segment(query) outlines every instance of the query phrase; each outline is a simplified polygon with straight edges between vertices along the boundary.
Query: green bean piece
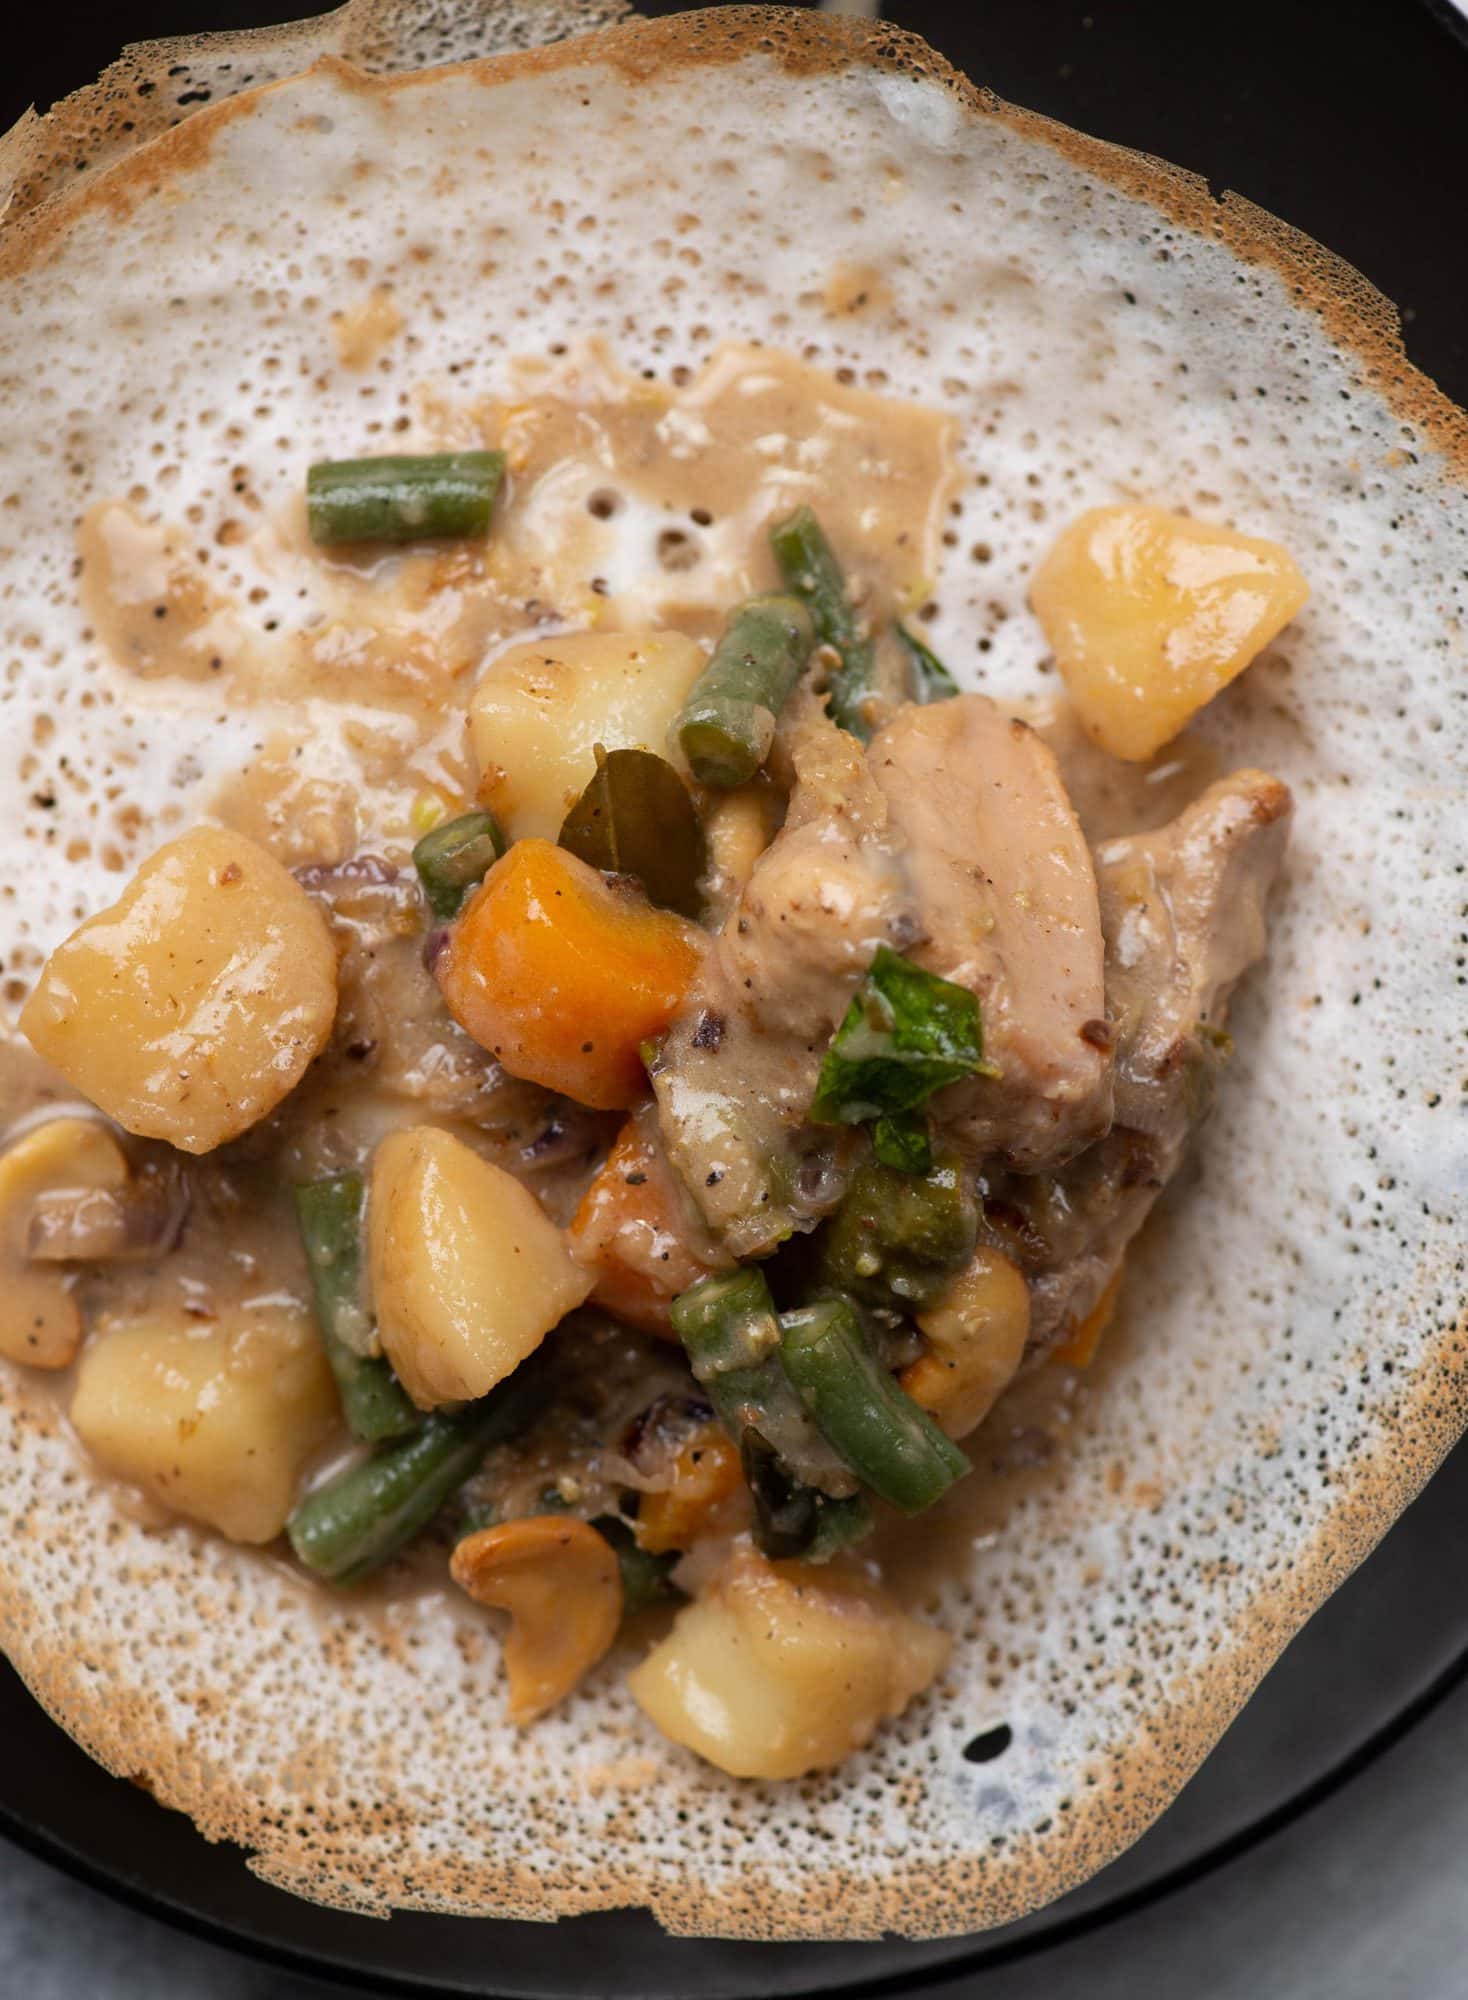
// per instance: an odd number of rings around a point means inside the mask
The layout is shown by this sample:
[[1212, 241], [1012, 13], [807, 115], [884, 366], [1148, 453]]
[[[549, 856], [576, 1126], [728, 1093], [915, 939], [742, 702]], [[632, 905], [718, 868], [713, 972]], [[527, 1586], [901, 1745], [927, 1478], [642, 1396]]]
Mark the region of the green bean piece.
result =
[[772, 1560], [797, 1557], [821, 1564], [869, 1532], [873, 1524], [869, 1504], [860, 1492], [837, 1500], [799, 1481], [785, 1466], [777, 1451], [755, 1427], [747, 1426], [741, 1440], [741, 1464], [756, 1509], [753, 1533], [757, 1548]]
[[655, 1602], [676, 1600], [684, 1594], [672, 1580], [671, 1572], [679, 1560], [681, 1552], [673, 1549], [656, 1555], [639, 1547], [629, 1525], [615, 1514], [593, 1518], [591, 1525], [610, 1543], [617, 1555], [621, 1574], [623, 1617], [630, 1617]]
[[764, 1272], [750, 1266], [704, 1279], [674, 1300], [670, 1312], [695, 1376], [708, 1395], [722, 1426], [737, 1444], [751, 1426], [769, 1441], [791, 1472], [808, 1485], [839, 1496], [850, 1492], [854, 1484], [837, 1454], [827, 1445], [792, 1387], [779, 1358], [780, 1327]]
[[854, 1124], [916, 1109], [937, 1090], [968, 1075], [996, 1076], [996, 1068], [984, 1060], [981, 1015], [975, 993], [916, 965], [884, 945], [877, 952], [824, 1056], [810, 1113], [812, 1122]]
[[920, 1176], [872, 1160], [856, 1171], [840, 1208], [817, 1240], [817, 1282], [876, 1306], [918, 1311], [937, 1302], [953, 1275], [971, 1257], [977, 1237], [979, 1207], [957, 1155], [939, 1154], [928, 1174]]
[[969, 1468], [969, 1460], [882, 1367], [853, 1304], [847, 1299], [827, 1298], [782, 1316], [782, 1355], [786, 1371], [822, 1432], [867, 1487], [902, 1512], [915, 1515], [933, 1504]]
[[933, 1158], [928, 1121], [920, 1111], [908, 1111], [890, 1114], [876, 1120], [871, 1128], [875, 1155], [880, 1164], [908, 1174], [925, 1175], [932, 1170]]
[[910, 691], [912, 700], [921, 706], [958, 696], [960, 690], [952, 674], [927, 645], [905, 625], [898, 621], [896, 631], [908, 655]]
[[426, 455], [394, 455], [312, 464], [307, 473], [307, 509], [310, 538], [320, 546], [373, 541], [405, 542], [419, 539], [484, 537], [489, 531], [492, 508], [506, 468], [502, 451], [472, 450]]
[[426, 1416], [415, 1433], [379, 1448], [372, 1456], [336, 1475], [299, 1501], [286, 1526], [291, 1546], [303, 1565], [324, 1581], [340, 1585], [354, 1583], [403, 1549], [477, 1469], [490, 1449], [529, 1428], [549, 1397], [547, 1369], [534, 1356], [484, 1398], [455, 1413], [435, 1411]]
[[814, 1533], [803, 1557], [806, 1562], [819, 1565], [828, 1562], [844, 1549], [864, 1539], [875, 1525], [869, 1501], [865, 1493], [860, 1491], [839, 1500], [821, 1495]]
[[811, 615], [797, 596], [772, 594], [751, 598], [736, 608], [672, 729], [693, 775], [706, 786], [726, 789], [751, 779], [768, 758], [779, 713], [804, 670], [815, 638]]
[[505, 838], [492, 812], [477, 809], [437, 826], [417, 842], [411, 853], [425, 897], [434, 915], [447, 923], [456, 917], [468, 891], [477, 886], [506, 849]]
[[671, 1322], [688, 1354], [696, 1375], [702, 1370], [714, 1375], [756, 1367], [779, 1348], [779, 1324], [765, 1274], [756, 1267], [747, 1266], [705, 1277], [674, 1300], [670, 1309]]
[[875, 646], [850, 600], [842, 570], [812, 509], [805, 504], [770, 528], [771, 545], [787, 588], [806, 604], [814, 621], [817, 640], [837, 653], [840, 662], [830, 681], [826, 705], [836, 723], [864, 743], [871, 739], [874, 723], [870, 705], [880, 690]]
[[371, 1443], [402, 1436], [417, 1428], [422, 1418], [384, 1358], [362, 1352], [371, 1325], [362, 1302], [361, 1237], [365, 1192], [361, 1174], [345, 1173], [294, 1188], [296, 1213], [311, 1275], [318, 1328], [338, 1389], [344, 1418], [355, 1437]]

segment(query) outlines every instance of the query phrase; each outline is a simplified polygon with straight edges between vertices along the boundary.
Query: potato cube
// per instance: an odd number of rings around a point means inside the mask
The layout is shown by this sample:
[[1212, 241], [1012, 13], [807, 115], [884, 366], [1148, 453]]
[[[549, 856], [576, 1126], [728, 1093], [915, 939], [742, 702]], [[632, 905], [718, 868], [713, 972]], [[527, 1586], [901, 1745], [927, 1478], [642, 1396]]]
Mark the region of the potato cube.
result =
[[283, 1530], [305, 1463], [330, 1433], [339, 1413], [335, 1386], [315, 1328], [304, 1310], [276, 1303], [234, 1309], [221, 1319], [203, 1323], [179, 1315], [98, 1331], [80, 1358], [70, 1416], [82, 1443], [108, 1471], [139, 1486], [162, 1504], [244, 1543], [267, 1543]]
[[678, 760], [668, 741], [670, 727], [704, 665], [704, 654], [694, 640], [675, 632], [609, 633], [579, 632], [521, 643], [497, 657], [476, 687], [470, 705], [470, 737], [481, 776], [478, 798], [497, 816], [512, 840], [532, 836], [556, 840], [567, 812], [596, 772], [594, 749], [643, 748]]
[[679, 1612], [668, 1635], [629, 1676], [628, 1687], [641, 1708], [664, 1733], [734, 1776], [785, 1779], [833, 1766], [870, 1740], [880, 1722], [901, 1712], [940, 1672], [951, 1648], [947, 1635], [904, 1613], [891, 1598], [858, 1575], [790, 1563], [770, 1564], [746, 1547], [700, 1596]]
[[568, 1312], [585, 1300], [594, 1278], [571, 1253], [564, 1235], [520, 1182], [441, 1128], [415, 1127], [388, 1135], [374, 1154], [369, 1204], [368, 1247], [373, 1300], [382, 1347], [398, 1376], [420, 1408], [478, 1399], [511, 1373]]
[[258, 845], [238, 834], [204, 825], [159, 850], [144, 864], [115, 905], [88, 920], [50, 956], [19, 1023], [39, 1053], [126, 1130], [199, 1154], [234, 1138], [272, 1110], [295, 1085], [329, 1036], [336, 1005], [336, 955], [324, 915], [291, 875]]
[[1115, 505], [1086, 512], [1063, 533], [1032, 579], [1031, 600], [1083, 726], [1102, 749], [1129, 761], [1144, 761], [1177, 734], [1198, 710], [1246, 668], [1306, 602], [1309, 586], [1282, 546], [1145, 505]]

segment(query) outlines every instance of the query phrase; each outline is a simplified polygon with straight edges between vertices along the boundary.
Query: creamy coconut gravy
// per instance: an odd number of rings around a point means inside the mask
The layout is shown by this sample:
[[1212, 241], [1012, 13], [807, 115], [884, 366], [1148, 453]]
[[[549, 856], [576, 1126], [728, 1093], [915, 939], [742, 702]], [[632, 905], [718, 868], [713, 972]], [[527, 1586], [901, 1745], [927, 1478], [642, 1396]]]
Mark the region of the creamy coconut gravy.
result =
[[[261, 715], [255, 756], [219, 787], [213, 817], [281, 863], [325, 917], [338, 968], [335, 1010], [316, 1060], [269, 1114], [195, 1158], [154, 1137], [127, 1141], [131, 1171], [175, 1190], [176, 1214], [122, 1254], [52, 1260], [86, 1331], [80, 1362], [48, 1373], [64, 1405], [88, 1356], [130, 1327], [175, 1334], [265, 1325], [293, 1369], [317, 1335], [292, 1186], [374, 1168], [386, 1140], [439, 1131], [519, 1183], [598, 1279], [589, 1301], [573, 1283], [552, 1413], [464, 1471], [423, 1536], [370, 1580], [368, 1605], [444, 1587], [447, 1549], [463, 1589], [532, 1625], [514, 1578], [490, 1574], [490, 1540], [521, 1524], [615, 1522], [658, 1571], [734, 1622], [781, 1590], [867, 1624], [898, 1665], [830, 1740], [762, 1752], [739, 1722], [734, 1750], [681, 1726], [665, 1680], [645, 1679], [638, 1697], [662, 1727], [733, 1769], [781, 1776], [835, 1758], [938, 1671], [943, 1644], [904, 1612], [1053, 1465], [1115, 1295], [1122, 1255], [1206, 1101], [1229, 987], [1263, 943], [1258, 909], [1273, 863], [1212, 878], [1183, 881], [1188, 845], [1219, 855], [1235, 822], [1267, 831], [1287, 809], [1265, 779], [1168, 847], [1172, 827], [1217, 775], [1206, 750], [1178, 735], [1148, 761], [1123, 763], [1100, 749], [1062, 699], [1012, 723], [969, 696], [1001, 796], [972, 802], [1007, 830], [1053, 751], [1069, 795], [1068, 826], [998, 896], [994, 965], [977, 971], [941, 934], [986, 856], [924, 857], [886, 763], [830, 724], [820, 695], [841, 657], [819, 644], [760, 775], [735, 793], [695, 789], [711, 840], [702, 932], [680, 933], [700, 968], [652, 1066], [662, 1115], [639, 1113], [653, 1150], [621, 1156], [624, 1097], [546, 1087], [457, 1003], [452, 964], [471, 918], [445, 943], [413, 874], [413, 843], [491, 796], [465, 727], [472, 694], [530, 639], [553, 655], [566, 634], [681, 634], [704, 663], [736, 605], [782, 588], [769, 523], [809, 505], [840, 558], [857, 626], [890, 689], [910, 668], [899, 624], [920, 633], [956, 480], [949, 419], [764, 349], [732, 347], [673, 385], [626, 378], [602, 350], [519, 369], [516, 394], [490, 403], [420, 395], [412, 450], [503, 452], [506, 478], [487, 538], [318, 547], [302, 502], [270, 513], [241, 479], [223, 520], [172, 520], [145, 488], [95, 502], [77, 532], [87, 618], [121, 674]], [[1075, 1138], [965, 1146], [963, 1118], [935, 1122], [977, 1216], [943, 1277], [979, 1286], [962, 1310], [937, 1283], [878, 1299], [860, 1247], [846, 1270], [872, 1310], [876, 1363], [970, 1444], [978, 1471], [944, 1498], [931, 1535], [879, 1507], [875, 1533], [826, 1570], [796, 1576], [791, 1481], [833, 1521], [858, 1484], [803, 1415], [769, 1414], [777, 1469], [755, 1507], [704, 1384], [687, 1373], [659, 1266], [726, 1273], [729, 1190], [756, 1185], [740, 1146], [755, 1131], [760, 1172], [788, 1141], [779, 1198], [794, 1234], [772, 1264], [782, 1308], [804, 1295], [800, 1247], [826, 1242], [870, 1158], [866, 1124], [804, 1125], [818, 1067], [878, 940], [1000, 1005], [1007, 925], [1033, 923], [1034, 868], [1057, 862], [1097, 909], [1089, 843], [1096, 848], [1101, 911], [1064, 977], [1093, 990], [1076, 1019], [1094, 1074]], [[112, 1413], [88, 1432], [98, 1463], [168, 1521], [164, 1500], [218, 1527], [236, 1516], [174, 1487]], [[12, 1143], [57, 1111], [94, 1113], [15, 1036], [0, 1045], [0, 1099]], [[371, 1452], [343, 1431], [317, 1382], [295, 1391], [294, 1491], [307, 1492]], [[963, 1310], [997, 1342], [993, 1372], [957, 1411], [941, 1371]], [[401, 328], [389, 297], [374, 295], [334, 324], [343, 365], [365, 368]], [[999, 1065], [1058, 1120], [1071, 1115], [1044, 1048], [1013, 1043]], [[525, 1718], [565, 1691], [537, 1633], [511, 1674], [514, 1713]], [[484, 1393], [440, 1389], [391, 1349], [419, 1404], [453, 1408]], [[386, 1242], [389, 1195], [372, 1179], [372, 1270], [406, 1253]], [[1246, 898], [1245, 939], [1216, 947], [1214, 897]], [[565, 1588], [587, 1591], [585, 1668], [608, 1636], [585, 1568]], [[667, 1214], [627, 1219], [628, 1192], [663, 1184]], [[938, 755], [933, 781], [955, 782], [959, 821], [983, 772], [949, 770]], [[1159, 1065], [1135, 1017], [1156, 1007], [1171, 1051]], [[615, 1142], [612, 1208], [587, 1221]], [[1038, 1008], [1056, 1008], [1059, 972], [1039, 966]], [[12, 1257], [36, 1239], [30, 1215], [10, 1217]], [[1113, 1116], [1112, 1060], [1135, 1113]], [[751, 1518], [775, 1566], [752, 1570]], [[1189, 1093], [1168, 1094], [1168, 1064], [1189, 1069]]]

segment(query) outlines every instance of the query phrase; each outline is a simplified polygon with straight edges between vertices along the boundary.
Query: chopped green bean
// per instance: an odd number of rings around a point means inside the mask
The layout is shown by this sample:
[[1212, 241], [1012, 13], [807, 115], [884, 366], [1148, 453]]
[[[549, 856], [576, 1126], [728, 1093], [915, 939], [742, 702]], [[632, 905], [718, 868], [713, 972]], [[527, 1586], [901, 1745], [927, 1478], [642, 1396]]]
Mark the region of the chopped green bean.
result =
[[395, 1555], [427, 1525], [454, 1493], [478, 1468], [490, 1448], [529, 1428], [550, 1394], [548, 1374], [535, 1355], [484, 1398], [451, 1415], [437, 1410], [425, 1417], [417, 1431], [388, 1445], [311, 1491], [296, 1507], [286, 1527], [291, 1546], [303, 1565], [325, 1581], [350, 1585]]
[[804, 670], [815, 635], [810, 614], [797, 596], [774, 594], [751, 598], [734, 610], [711, 657], [674, 724], [674, 734], [693, 774], [704, 785], [726, 789], [752, 779], [769, 755], [778, 715]]
[[840, 662], [829, 683], [827, 706], [838, 725], [866, 743], [873, 733], [872, 701], [879, 691], [876, 648], [850, 600], [842, 570], [811, 507], [803, 506], [771, 527], [770, 541], [785, 584], [809, 608], [818, 642], [835, 650]]
[[294, 1188], [297, 1217], [311, 1275], [318, 1327], [336, 1381], [345, 1420], [356, 1438], [371, 1442], [402, 1436], [418, 1427], [421, 1417], [384, 1358], [365, 1352], [373, 1333], [361, 1296], [361, 1231], [365, 1192], [362, 1176], [348, 1172]]
[[756, 1267], [746, 1266], [727, 1273], [717, 1273], [701, 1280], [674, 1300], [669, 1313], [674, 1326], [695, 1370], [718, 1375], [757, 1366], [778, 1349], [780, 1336], [778, 1320], [764, 1273]]
[[318, 462], [309, 468], [307, 478], [308, 527], [312, 541], [324, 546], [367, 541], [409, 541], [423, 538], [482, 537], [488, 534], [494, 500], [503, 478], [506, 460], [500, 451], [474, 450], [426, 455], [389, 455], [355, 460]]
[[823, 1059], [810, 1114], [813, 1123], [857, 1123], [918, 1108], [937, 1089], [971, 1074], [998, 1074], [984, 1059], [979, 1002], [970, 990], [926, 971], [883, 945], [878, 950]]
[[457, 914], [468, 891], [480, 883], [494, 863], [506, 850], [505, 838], [492, 812], [476, 809], [436, 827], [417, 842], [411, 853], [425, 896], [435, 917], [450, 922]]
[[907, 652], [909, 661], [911, 698], [921, 706], [957, 696], [960, 690], [952, 674], [924, 642], [900, 621], [896, 626], [896, 632]]
[[817, 1239], [817, 1271], [820, 1284], [851, 1294], [870, 1305], [918, 1310], [937, 1302], [953, 1275], [972, 1255], [978, 1228], [978, 1202], [956, 1155], [940, 1155], [926, 1176], [869, 1161], [854, 1175], [843, 1203]]
[[721, 1423], [735, 1443], [741, 1443], [747, 1429], [754, 1427], [771, 1443], [792, 1473], [808, 1485], [839, 1496], [850, 1492], [854, 1483], [814, 1426], [785, 1374], [779, 1358], [780, 1328], [764, 1272], [748, 1266], [704, 1279], [674, 1301], [670, 1312], [695, 1376], [708, 1395]]
[[917, 1514], [933, 1504], [970, 1467], [967, 1458], [883, 1368], [850, 1300], [827, 1298], [782, 1316], [782, 1355], [786, 1371], [825, 1436], [864, 1484], [903, 1513]]

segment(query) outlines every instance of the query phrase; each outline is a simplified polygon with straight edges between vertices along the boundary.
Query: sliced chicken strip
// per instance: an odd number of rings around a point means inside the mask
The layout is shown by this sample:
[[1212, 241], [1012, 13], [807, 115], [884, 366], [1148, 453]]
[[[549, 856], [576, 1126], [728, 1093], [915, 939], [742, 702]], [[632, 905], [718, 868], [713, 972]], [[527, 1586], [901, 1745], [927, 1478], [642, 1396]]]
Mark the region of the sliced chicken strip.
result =
[[918, 934], [914, 900], [896, 856], [886, 799], [872, 780], [860, 744], [828, 721], [815, 701], [803, 702], [783, 733], [796, 778], [785, 825], [758, 860], [651, 1072], [668, 1156], [731, 1253], [758, 1256], [831, 1210], [843, 1189], [842, 1165], [856, 1143], [849, 1131], [804, 1126], [823, 1054], [878, 946], [906, 949]]
[[1267, 948], [1265, 902], [1285, 854], [1291, 795], [1280, 779], [1247, 769], [1212, 785], [1193, 806], [1158, 832], [1109, 841], [1096, 852], [1105, 945], [1107, 1009], [1116, 1037], [1116, 1122], [1145, 1133], [1168, 1137], [1183, 1108], [1176, 1079], [1209, 1029], [1221, 1032], [1232, 987]]
[[1287, 786], [1265, 773], [1245, 770], [1213, 785], [1179, 817], [1157, 832], [1111, 840], [1097, 849], [1096, 866], [1105, 939], [1108, 1010], [1115, 1034], [1115, 1124], [1108, 1138], [1058, 1173], [997, 1179], [988, 1190], [986, 1228], [1030, 1273], [1032, 1298], [1030, 1357], [1037, 1357], [1092, 1310], [1212, 1104], [1217, 1075], [1228, 1046], [1223, 1030], [1233, 987], [1266, 950], [1265, 906], [1284, 856], [1292, 804]]
[[903, 862], [916, 897], [924, 940], [910, 953], [919, 964], [974, 991], [980, 999], [986, 1056], [1001, 1067], [999, 1079], [974, 1078], [943, 1091], [932, 1106], [945, 1135], [973, 1162], [996, 1153], [1017, 1170], [1032, 1172], [1061, 1165], [1105, 1133], [1111, 1121], [1110, 1039], [1105, 1022], [1102, 931], [1093, 863], [1053, 754], [1028, 725], [1003, 713], [986, 697], [971, 694], [931, 706], [906, 708], [876, 736], [867, 755], [872, 776], [887, 800], [893, 828], [906, 840]]

